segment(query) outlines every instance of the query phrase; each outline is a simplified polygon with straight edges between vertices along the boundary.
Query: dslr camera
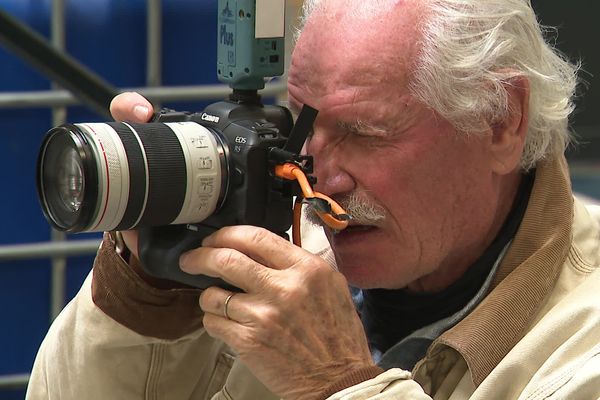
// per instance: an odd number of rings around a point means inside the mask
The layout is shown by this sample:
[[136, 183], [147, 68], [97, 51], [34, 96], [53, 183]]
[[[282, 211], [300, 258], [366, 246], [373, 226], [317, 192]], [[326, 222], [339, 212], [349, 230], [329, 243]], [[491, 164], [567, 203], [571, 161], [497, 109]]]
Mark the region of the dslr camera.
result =
[[233, 89], [229, 99], [212, 104], [202, 111], [193, 113], [164, 110], [157, 114], [152, 122], [143, 124], [120, 122], [66, 124], [51, 129], [44, 138], [38, 158], [37, 185], [40, 202], [45, 216], [54, 228], [69, 233], [139, 229], [139, 253], [142, 266], [151, 275], [201, 288], [216, 285], [236, 290], [217, 278], [185, 274], [179, 269], [178, 260], [183, 252], [200, 246], [203, 238], [224, 226], [246, 224], [263, 227], [283, 236], [292, 224], [293, 197], [299, 194], [296, 183], [275, 176], [274, 167], [286, 163], [295, 163], [308, 174], [312, 172], [312, 158], [298, 155], [317, 112], [305, 105], [295, 126], [291, 113], [285, 107], [262, 104], [258, 91], [264, 87], [265, 78], [282, 75], [284, 66], [284, 0], [265, 3], [254, 0], [220, 1], [218, 17], [218, 77]]

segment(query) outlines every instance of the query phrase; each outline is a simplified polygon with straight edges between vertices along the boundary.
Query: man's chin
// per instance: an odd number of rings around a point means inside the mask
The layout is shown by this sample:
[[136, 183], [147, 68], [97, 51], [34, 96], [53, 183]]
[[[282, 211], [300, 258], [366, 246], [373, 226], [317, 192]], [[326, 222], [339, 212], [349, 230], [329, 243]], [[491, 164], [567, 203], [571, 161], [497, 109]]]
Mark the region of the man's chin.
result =
[[379, 276], [376, 272], [371, 269], [356, 265], [345, 265], [343, 264], [338, 266], [339, 271], [344, 275], [350, 286], [361, 289], [378, 289], [380, 288], [391, 289], [390, 285], [391, 283], [387, 277], [383, 276]]
[[343, 274], [346, 279], [351, 286], [363, 289], [380, 288], [384, 287], [390, 284], [390, 277], [386, 267], [382, 267], [381, 263], [372, 254], [348, 255], [339, 253], [333, 248], [338, 271]]

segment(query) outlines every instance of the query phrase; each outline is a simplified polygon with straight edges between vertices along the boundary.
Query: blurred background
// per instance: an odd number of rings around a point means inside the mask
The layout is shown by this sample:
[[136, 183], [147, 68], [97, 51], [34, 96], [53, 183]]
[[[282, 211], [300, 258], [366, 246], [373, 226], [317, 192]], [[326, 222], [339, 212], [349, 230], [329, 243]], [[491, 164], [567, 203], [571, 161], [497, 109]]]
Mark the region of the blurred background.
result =
[[[106, 117], [83, 105], [69, 92], [52, 84], [49, 79], [0, 43], [0, 236], [0, 400], [22, 399], [30, 370], [38, 347], [54, 317], [74, 295], [90, 269], [99, 240], [98, 234], [67, 236], [51, 231], [40, 210], [35, 189], [35, 167], [38, 148], [45, 132], [53, 126], [65, 122], [84, 122], [105, 121]], [[199, 111], [207, 104], [225, 97], [228, 91], [216, 81], [216, 0], [0, 0], [0, 11], [27, 25], [97, 74], [118, 91], [134, 89], [143, 93], [155, 103], [180, 110]], [[591, 34], [598, 14], [591, 11], [592, 2], [581, 0], [567, 2], [556, 0], [540, 0], [532, 2], [543, 24], [558, 27], [557, 46], [573, 60], [582, 59], [583, 67], [578, 110], [571, 124], [579, 139], [579, 145], [568, 152], [575, 190], [593, 201], [600, 198], [600, 184], [599, 57]], [[287, 18], [289, 27], [295, 22], [300, 0], [288, 0]], [[285, 96], [285, 83], [269, 84], [269, 96]], [[291, 47], [291, 35], [287, 34], [289, 51]]]

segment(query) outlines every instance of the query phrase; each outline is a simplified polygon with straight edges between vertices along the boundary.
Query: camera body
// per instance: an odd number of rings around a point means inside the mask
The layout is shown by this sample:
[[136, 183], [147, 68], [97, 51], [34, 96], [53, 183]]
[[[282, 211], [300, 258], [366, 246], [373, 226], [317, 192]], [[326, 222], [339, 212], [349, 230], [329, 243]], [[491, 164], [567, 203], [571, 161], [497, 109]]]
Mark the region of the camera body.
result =
[[226, 184], [224, 200], [210, 217], [204, 220], [203, 224], [218, 227], [241, 224], [248, 224], [266, 227], [273, 227], [275, 231], [286, 231], [291, 223], [290, 218], [281, 218], [288, 214], [291, 207], [290, 184], [271, 174], [274, 161], [270, 155], [270, 149], [284, 147], [293, 126], [293, 119], [289, 111], [284, 107], [268, 105], [263, 105], [258, 102], [221, 101], [210, 105], [203, 112], [194, 113], [163, 111], [155, 118], [155, 122], [195, 122], [207, 128], [220, 138], [223, 146], [228, 179]]
[[293, 126], [293, 119], [288, 109], [278, 106], [262, 105], [258, 102], [221, 101], [210, 105], [201, 113], [163, 112], [156, 118], [156, 122], [175, 122], [192, 121], [202, 125], [221, 137], [225, 154], [228, 179], [223, 200], [212, 215], [199, 223], [194, 224], [139, 227], [139, 253], [143, 268], [153, 276], [173, 280], [202, 288], [215, 285], [234, 290], [239, 290], [216, 278], [186, 274], [179, 269], [179, 256], [184, 252], [200, 246], [203, 238], [222, 227], [245, 224], [263, 227], [284, 237], [292, 224], [292, 208], [293, 196], [297, 194], [297, 186], [274, 175], [273, 171], [276, 163], [302, 160], [310, 170], [310, 159], [281, 151]]

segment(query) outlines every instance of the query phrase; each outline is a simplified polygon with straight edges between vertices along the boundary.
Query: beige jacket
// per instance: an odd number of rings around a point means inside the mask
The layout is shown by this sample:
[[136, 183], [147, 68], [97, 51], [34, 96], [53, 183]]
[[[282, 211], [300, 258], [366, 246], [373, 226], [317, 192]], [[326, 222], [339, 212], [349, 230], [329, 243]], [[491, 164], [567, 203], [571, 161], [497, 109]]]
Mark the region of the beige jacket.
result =
[[[342, 389], [328, 399], [486, 399], [600, 399], [600, 207], [587, 207], [572, 198], [564, 159], [539, 166], [528, 208], [521, 226], [500, 265], [491, 292], [466, 318], [438, 338], [412, 372], [392, 369], [356, 385], [333, 383]], [[138, 278], [114, 251], [114, 244], [107, 236], [99, 252], [93, 273], [85, 282], [80, 292], [51, 327], [36, 359], [28, 391], [28, 399], [205, 399], [250, 400], [275, 398], [245, 368], [226, 345], [209, 337], [200, 326], [196, 291], [177, 288], [162, 290], [151, 288]]]

